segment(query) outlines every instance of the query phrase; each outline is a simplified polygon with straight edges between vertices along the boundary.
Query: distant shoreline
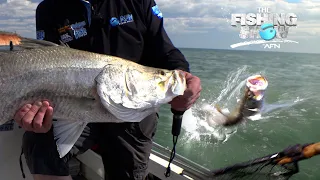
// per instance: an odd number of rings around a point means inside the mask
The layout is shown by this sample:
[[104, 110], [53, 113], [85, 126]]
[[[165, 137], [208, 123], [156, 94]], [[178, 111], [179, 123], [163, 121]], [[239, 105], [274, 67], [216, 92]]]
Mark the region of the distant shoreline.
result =
[[184, 47], [178, 47], [177, 45], [177, 48], [182, 49], [191, 49], [198, 50], [196, 49], [201, 50], [211, 50], [216, 51], [214, 50], [223, 51], [232, 51], [249, 52], [253, 52], [257, 53], [261, 52], [266, 53], [264, 52], [277, 53], [287, 53], [304, 54], [313, 54], [311, 55], [319, 54], [320, 56], [320, 51], [319, 53], [307, 52], [309, 53], [305, 52], [299, 52], [283, 51], [276, 51], [268, 50], [264, 51], [258, 50], [246, 50], [230, 49], [221, 49], [205, 48], [200, 48]]

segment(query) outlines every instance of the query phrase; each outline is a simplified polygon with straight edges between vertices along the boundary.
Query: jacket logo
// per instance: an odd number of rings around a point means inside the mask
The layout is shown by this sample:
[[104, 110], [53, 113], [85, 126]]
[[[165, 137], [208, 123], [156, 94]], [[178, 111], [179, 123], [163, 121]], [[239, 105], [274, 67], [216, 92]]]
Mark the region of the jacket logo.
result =
[[14, 122], [15, 121], [11, 120], [9, 121], [4, 124], [0, 126], [0, 131], [12, 131], [14, 128]]
[[78, 39], [87, 35], [87, 29], [85, 28], [86, 22], [84, 21], [80, 22], [77, 22], [77, 23], [65, 26], [59, 29], [58, 28], [59, 35], [60, 33], [60, 38], [63, 43], [66, 43], [71, 41], [75, 39]]
[[67, 33], [63, 34], [60, 36], [61, 41], [64, 43], [65, 43], [69, 42], [73, 40], [72, 36], [71, 36]]
[[84, 27], [86, 24], [86, 22], [84, 21], [77, 23], [71, 25], [71, 29], [72, 29], [74, 33], [74, 37], [77, 39], [81, 38], [82, 37], [87, 35], [87, 31], [85, 27]]
[[152, 11], [154, 15], [161, 19], [162, 17], [163, 19], [163, 15], [158, 6], [159, 5], [156, 5], [152, 7]]
[[45, 32], [43, 30], [40, 30], [36, 31], [36, 38], [40, 40], [43, 40], [45, 37]]
[[133, 18], [132, 14], [128, 14], [126, 15], [120, 16], [119, 18], [115, 17], [112, 17], [110, 20], [110, 25], [114, 27], [120, 25], [126, 24], [127, 23], [135, 21], [133, 19]]

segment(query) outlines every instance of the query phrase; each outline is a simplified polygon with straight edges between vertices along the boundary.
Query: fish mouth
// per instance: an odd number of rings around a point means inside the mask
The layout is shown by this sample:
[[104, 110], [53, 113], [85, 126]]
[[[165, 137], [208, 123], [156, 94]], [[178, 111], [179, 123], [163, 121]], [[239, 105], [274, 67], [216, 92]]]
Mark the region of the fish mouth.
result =
[[186, 88], [186, 81], [185, 77], [182, 72], [178, 70], [174, 70], [170, 79], [171, 79], [172, 83], [172, 85], [171, 89], [173, 94], [178, 95], [183, 95]]
[[183, 95], [186, 88], [186, 83], [185, 76], [182, 74], [183, 73], [177, 70], [174, 70], [169, 77], [165, 80], [158, 83], [162, 91], [165, 91], [167, 96], [172, 96], [173, 94], [174, 98], [176, 96]]
[[266, 78], [264, 76], [260, 75], [254, 75], [249, 77], [248, 77], [246, 82], [246, 86], [249, 90], [254, 95], [253, 98], [257, 100], [261, 100], [263, 98], [265, 90], [266, 90], [268, 86], [268, 82]]

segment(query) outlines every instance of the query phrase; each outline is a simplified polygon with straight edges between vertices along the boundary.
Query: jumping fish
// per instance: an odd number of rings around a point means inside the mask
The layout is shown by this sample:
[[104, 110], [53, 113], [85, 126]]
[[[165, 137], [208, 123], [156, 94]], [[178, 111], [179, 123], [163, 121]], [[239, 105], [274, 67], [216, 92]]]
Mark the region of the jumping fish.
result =
[[263, 106], [264, 100], [264, 94], [268, 86], [268, 82], [266, 78], [261, 75], [254, 75], [249, 77], [248, 77], [246, 81], [246, 85], [244, 89], [244, 93], [241, 99], [238, 104], [237, 108], [230, 114], [227, 114], [223, 112], [222, 111], [218, 106], [216, 106], [216, 110], [221, 114], [218, 116], [216, 116], [219, 120], [220, 123], [225, 126], [230, 126], [235, 125], [241, 122], [247, 118], [256, 115], [260, 113]]

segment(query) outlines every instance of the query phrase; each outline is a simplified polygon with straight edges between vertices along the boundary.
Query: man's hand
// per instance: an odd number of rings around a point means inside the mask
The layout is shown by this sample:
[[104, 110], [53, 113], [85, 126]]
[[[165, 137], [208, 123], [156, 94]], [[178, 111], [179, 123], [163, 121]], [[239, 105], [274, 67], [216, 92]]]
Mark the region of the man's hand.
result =
[[14, 119], [19, 125], [20, 126], [27, 131], [32, 131], [36, 133], [44, 133], [48, 132], [51, 128], [52, 124], [53, 108], [50, 106], [48, 101], [38, 101], [33, 104], [27, 104], [17, 111], [14, 117]]
[[196, 76], [194, 76], [191, 74], [187, 72], [183, 72], [185, 75], [187, 86], [187, 88], [182, 96], [179, 96], [173, 99], [169, 104], [171, 104], [172, 109], [179, 111], [185, 111], [191, 107], [196, 101], [200, 96], [200, 93], [202, 89], [201, 87], [201, 83], [200, 79]]

